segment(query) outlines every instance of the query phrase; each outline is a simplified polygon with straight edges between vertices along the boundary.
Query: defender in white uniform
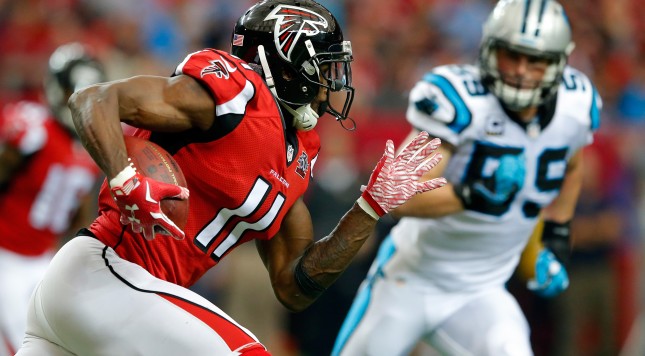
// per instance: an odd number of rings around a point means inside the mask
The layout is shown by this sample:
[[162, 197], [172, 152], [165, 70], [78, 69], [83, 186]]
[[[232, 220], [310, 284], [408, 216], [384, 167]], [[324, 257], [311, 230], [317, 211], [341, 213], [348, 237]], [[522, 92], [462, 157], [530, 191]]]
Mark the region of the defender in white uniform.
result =
[[422, 130], [442, 139], [443, 162], [431, 173], [448, 178], [449, 186], [417, 196], [393, 212], [402, 218], [382, 245], [375, 261], [355, 300], [336, 341], [333, 355], [406, 355], [421, 339], [445, 355], [531, 355], [528, 324], [517, 303], [505, 287], [539, 218], [545, 221], [544, 246], [536, 261], [536, 276], [528, 287], [543, 296], [553, 296], [567, 288], [568, 280], [564, 266], [568, 252], [568, 223], [572, 217], [580, 186], [580, 149], [592, 141], [592, 132], [598, 128], [601, 101], [593, 85], [584, 74], [565, 64], [573, 48], [569, 23], [560, 4], [549, 0], [511, 0], [499, 2], [485, 24], [478, 66], [452, 65], [439, 67], [424, 76], [410, 92], [407, 118], [412, 127], [411, 137]]

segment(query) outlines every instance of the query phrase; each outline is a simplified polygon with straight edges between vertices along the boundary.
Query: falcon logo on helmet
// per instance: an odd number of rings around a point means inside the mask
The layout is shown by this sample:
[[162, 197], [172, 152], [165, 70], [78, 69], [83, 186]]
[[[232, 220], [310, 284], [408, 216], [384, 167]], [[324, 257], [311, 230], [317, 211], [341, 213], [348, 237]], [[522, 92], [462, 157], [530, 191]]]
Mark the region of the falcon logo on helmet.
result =
[[280, 56], [286, 60], [291, 62], [291, 54], [295, 44], [300, 40], [301, 36], [314, 36], [321, 32], [320, 27], [327, 29], [328, 25], [327, 20], [317, 13], [300, 7], [285, 5], [279, 5], [274, 9], [265, 17], [264, 21], [275, 20], [274, 40], [276, 47], [279, 51]]

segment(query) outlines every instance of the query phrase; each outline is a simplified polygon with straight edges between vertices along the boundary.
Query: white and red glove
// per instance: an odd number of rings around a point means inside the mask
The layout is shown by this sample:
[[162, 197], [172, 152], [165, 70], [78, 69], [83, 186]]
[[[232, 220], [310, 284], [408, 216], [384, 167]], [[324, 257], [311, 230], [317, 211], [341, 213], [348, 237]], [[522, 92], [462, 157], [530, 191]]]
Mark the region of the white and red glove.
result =
[[189, 195], [188, 188], [162, 182], [146, 177], [137, 172], [135, 168], [129, 165], [115, 177], [110, 180], [111, 191], [117, 205], [121, 212], [120, 221], [123, 225], [131, 224], [133, 232], [138, 233], [142, 232], [147, 241], [155, 238], [156, 229], [160, 229], [162, 234], [171, 236], [177, 239], [183, 239], [185, 234], [177, 225], [162, 212], [160, 204], [162, 199], [169, 198], [187, 199]]
[[443, 159], [440, 153], [429, 157], [441, 144], [440, 139], [436, 138], [428, 142], [428, 132], [422, 132], [408, 144], [396, 158], [394, 154], [394, 146], [391, 140], [387, 141], [384, 154], [371, 174], [368, 184], [361, 188], [362, 194], [358, 201], [359, 206], [377, 220], [388, 212], [404, 203], [414, 195], [428, 191], [445, 185], [447, 181], [443, 177], [421, 182], [419, 180], [425, 173], [437, 165]]

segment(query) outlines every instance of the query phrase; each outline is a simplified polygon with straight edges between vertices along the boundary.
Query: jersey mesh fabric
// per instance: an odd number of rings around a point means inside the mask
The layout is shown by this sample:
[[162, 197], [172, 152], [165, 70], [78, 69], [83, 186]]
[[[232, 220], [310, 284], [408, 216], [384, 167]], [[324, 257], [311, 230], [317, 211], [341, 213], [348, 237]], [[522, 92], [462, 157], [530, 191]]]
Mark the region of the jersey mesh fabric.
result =
[[[217, 116], [212, 130], [201, 132], [177, 133], [171, 141], [183, 140], [181, 147], [173, 149], [173, 155], [186, 177], [189, 191], [189, 219], [185, 229], [186, 239], [179, 240], [161, 236], [150, 242], [127, 229], [121, 239], [122, 227], [119, 222], [119, 214], [105, 186], [100, 192], [100, 215], [90, 228], [101, 241], [114, 248], [121, 257], [144, 267], [156, 277], [184, 286], [190, 286], [207, 270], [238, 245], [254, 239], [268, 239], [275, 235], [286, 212], [308, 187], [311, 162], [319, 151], [319, 138], [315, 132], [298, 132], [296, 142], [290, 146], [287, 142], [284, 124], [274, 98], [260, 77], [242, 61], [216, 49], [192, 53], [177, 68], [176, 74], [192, 76], [209, 90], [216, 104]], [[155, 137], [145, 130], [137, 130], [134, 135], [145, 138]], [[173, 142], [155, 142], [163, 146]], [[222, 131], [224, 127], [233, 128], [228, 131]], [[307, 174], [302, 176], [303, 166]]]

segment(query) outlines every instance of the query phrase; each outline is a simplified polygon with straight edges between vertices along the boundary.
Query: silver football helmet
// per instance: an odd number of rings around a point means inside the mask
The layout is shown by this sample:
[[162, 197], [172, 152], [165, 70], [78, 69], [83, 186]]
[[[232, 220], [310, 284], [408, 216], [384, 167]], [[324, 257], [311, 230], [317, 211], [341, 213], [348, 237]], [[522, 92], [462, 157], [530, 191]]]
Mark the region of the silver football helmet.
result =
[[[568, 58], [574, 48], [569, 21], [562, 7], [558, 2], [551, 0], [532, 1], [520, 0], [500, 0], [489, 16], [483, 27], [483, 34], [479, 57], [479, 63], [483, 82], [491, 92], [497, 96], [509, 110], [518, 111], [533, 106], [537, 106], [556, 94], [562, 78], [562, 74]], [[496, 51], [499, 47], [529, 55], [547, 59], [549, 64], [544, 76], [540, 83], [532, 89], [519, 88], [505, 83], [498, 69]]]
[[49, 105], [56, 119], [66, 127], [72, 134], [76, 132], [72, 121], [71, 114], [67, 105], [67, 100], [72, 93], [87, 86], [106, 81], [106, 76], [105, 71], [102, 65], [90, 52], [89, 48], [78, 42], [73, 42], [59, 46], [51, 55], [48, 64], [48, 70], [44, 82], [45, 95]]

